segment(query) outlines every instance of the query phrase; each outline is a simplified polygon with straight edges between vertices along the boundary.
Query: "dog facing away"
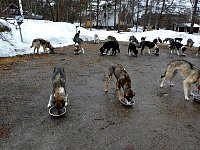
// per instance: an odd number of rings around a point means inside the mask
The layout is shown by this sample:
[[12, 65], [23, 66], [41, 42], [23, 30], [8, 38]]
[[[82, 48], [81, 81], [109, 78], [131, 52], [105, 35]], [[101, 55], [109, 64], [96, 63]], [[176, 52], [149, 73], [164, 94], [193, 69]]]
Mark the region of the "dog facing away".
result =
[[97, 34], [94, 34], [94, 43], [97, 44], [100, 42], [99, 37]]
[[[112, 52], [111, 56], [115, 56], [118, 50], [118, 53], [120, 53], [119, 44], [117, 41], [107, 41], [109, 42], [105, 42], [101, 48], [99, 49], [100, 53], [102, 56], [108, 53], [111, 48], [112, 48]], [[105, 51], [106, 49], [106, 53]]]
[[[133, 98], [134, 95], [135, 97], [135, 93], [132, 91], [131, 86], [131, 80], [128, 74], [121, 64], [117, 64], [119, 65], [116, 65], [109, 67], [108, 75], [106, 79], [105, 84], [104, 91], [107, 92], [108, 92], [108, 88], [109, 82], [112, 78], [113, 73], [116, 78], [116, 88], [119, 100], [122, 100], [124, 97], [127, 102], [131, 102]], [[121, 92], [121, 88], [123, 89], [124, 93], [123, 95]]]
[[160, 87], [163, 87], [165, 81], [168, 80], [169, 80], [170, 86], [175, 86], [172, 83], [172, 79], [176, 76], [178, 72], [184, 77], [183, 84], [183, 88], [184, 92], [185, 100], [189, 100], [189, 94], [192, 94], [191, 89], [192, 84], [199, 83], [200, 83], [200, 70], [193, 67], [193, 63], [192, 65], [190, 62], [183, 60], [175, 60], [173, 61], [172, 61], [168, 64], [167, 69], [164, 74], [161, 75], [162, 81], [160, 85]]
[[57, 110], [59, 115], [61, 112], [61, 110], [62, 108], [67, 106], [68, 104], [68, 95], [66, 91], [66, 77], [65, 72], [63, 67], [55, 67], [53, 73], [52, 80], [53, 88], [52, 92], [50, 96], [49, 102], [47, 106], [48, 107], [54, 107], [54, 105]]
[[37, 49], [37, 53], [39, 53], [39, 50], [42, 45], [44, 52], [45, 54], [47, 51], [47, 47], [49, 49], [51, 54], [54, 54], [55, 53], [54, 50], [55, 49], [51, 44], [50, 42], [41, 38], [36, 38], [38, 39], [34, 39], [32, 42], [32, 44], [30, 48], [34, 47], [34, 54], [36, 49]]
[[126, 53], [130, 56], [134, 56], [137, 57], [138, 51], [136, 48], [136, 44], [135, 46], [134, 42], [130, 42], [128, 48], [128, 53]]
[[140, 44], [141, 49], [141, 53], [144, 54], [143, 51], [145, 47], [148, 47], [148, 53], [151, 54], [153, 49], [155, 52], [154, 53], [155, 55], [159, 55], [159, 50], [158, 46], [154, 43], [149, 41], [142, 41]]

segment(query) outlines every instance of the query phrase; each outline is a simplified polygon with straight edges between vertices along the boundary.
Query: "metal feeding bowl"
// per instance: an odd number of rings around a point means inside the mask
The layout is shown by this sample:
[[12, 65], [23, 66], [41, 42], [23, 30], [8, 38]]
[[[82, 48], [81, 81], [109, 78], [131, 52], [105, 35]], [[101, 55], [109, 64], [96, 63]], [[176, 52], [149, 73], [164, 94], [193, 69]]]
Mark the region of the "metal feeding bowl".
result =
[[124, 98], [120, 100], [120, 101], [122, 105], [123, 106], [129, 108], [133, 106], [135, 102], [136, 101], [132, 100], [129, 102]]
[[50, 109], [49, 107], [49, 114], [52, 116], [57, 117], [61, 116], [65, 114], [67, 109], [65, 108], [67, 107], [63, 107], [60, 111], [61, 112], [59, 115], [57, 109], [55, 107], [51, 107]]
[[198, 95], [194, 95], [194, 102], [195, 102], [200, 104], [200, 94]]

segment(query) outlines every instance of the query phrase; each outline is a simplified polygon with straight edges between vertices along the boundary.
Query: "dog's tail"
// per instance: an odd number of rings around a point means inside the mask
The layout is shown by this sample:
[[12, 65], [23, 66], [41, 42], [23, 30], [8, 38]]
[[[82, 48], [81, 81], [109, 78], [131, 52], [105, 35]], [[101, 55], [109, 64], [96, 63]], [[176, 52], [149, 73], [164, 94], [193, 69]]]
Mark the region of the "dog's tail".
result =
[[30, 48], [32, 48], [34, 46], [32, 42], [32, 44]]
[[166, 76], [166, 72], [168, 71], [165, 71], [161, 76], [161, 78], [164, 78]]

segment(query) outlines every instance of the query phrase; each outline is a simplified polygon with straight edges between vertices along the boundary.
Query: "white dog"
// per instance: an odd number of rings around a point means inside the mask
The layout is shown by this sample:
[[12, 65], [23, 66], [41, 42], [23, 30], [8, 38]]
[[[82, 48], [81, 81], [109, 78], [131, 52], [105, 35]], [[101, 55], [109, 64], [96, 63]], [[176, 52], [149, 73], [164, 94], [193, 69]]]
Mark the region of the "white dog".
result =
[[100, 40], [99, 41], [99, 36], [96, 34], [94, 34], [94, 43], [97, 44], [98, 44]]

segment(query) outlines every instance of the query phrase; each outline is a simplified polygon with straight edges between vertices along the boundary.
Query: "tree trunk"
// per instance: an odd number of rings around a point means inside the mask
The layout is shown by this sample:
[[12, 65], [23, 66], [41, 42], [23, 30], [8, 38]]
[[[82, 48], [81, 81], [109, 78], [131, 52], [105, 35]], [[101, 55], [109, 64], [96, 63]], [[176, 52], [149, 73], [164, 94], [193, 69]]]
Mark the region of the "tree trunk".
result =
[[121, 0], [119, 0], [119, 8], [118, 21], [118, 33], [120, 33], [121, 28], [120, 25], [121, 20], [120, 22], [121, 18]]
[[97, 18], [96, 22], [96, 26], [98, 29], [99, 25], [99, 0], [97, 0], [97, 13], [96, 16], [97, 14], [96, 20]]
[[50, 4], [49, 0], [47, 0], [48, 5], [49, 5], [51, 16], [53, 23], [54, 21], [54, 16], [51, 4]]
[[192, 18], [191, 23], [189, 34], [193, 34], [193, 30], [194, 24], [196, 13], [197, 8], [198, 0], [195, 0], [194, 6], [192, 14]]
[[163, 0], [162, 8], [160, 14], [159, 15], [157, 27], [157, 30], [159, 30], [162, 16], [162, 12], [163, 14], [165, 7], [164, 9], [165, 4], [165, 0]]
[[146, 29], [146, 25], [148, 21], [147, 13], [148, 9], [148, 4], [149, 0], [146, 0], [145, 12], [144, 16], [144, 20], [143, 24], [144, 22], [143, 33]]

